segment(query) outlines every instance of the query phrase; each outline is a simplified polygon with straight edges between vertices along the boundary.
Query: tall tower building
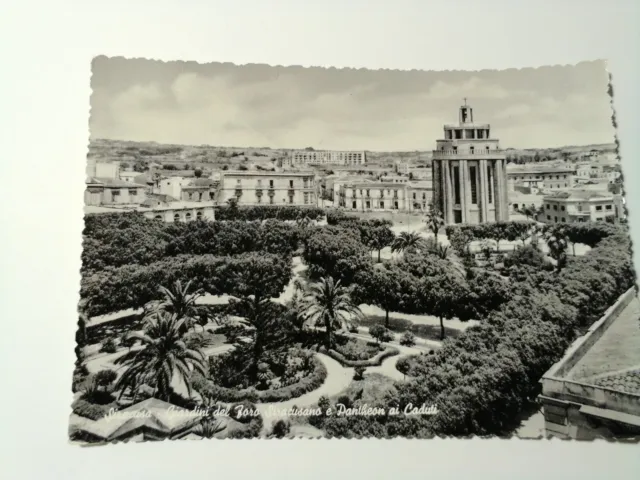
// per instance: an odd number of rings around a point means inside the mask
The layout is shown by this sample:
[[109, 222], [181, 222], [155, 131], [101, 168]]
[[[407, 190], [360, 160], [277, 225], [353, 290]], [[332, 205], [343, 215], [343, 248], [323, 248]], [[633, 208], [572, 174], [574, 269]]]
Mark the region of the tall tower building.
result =
[[474, 224], [508, 220], [509, 214], [507, 192], [506, 157], [499, 148], [498, 139], [490, 138], [490, 124], [474, 123], [473, 110], [465, 101], [464, 105], [460, 107], [458, 124], [444, 125], [444, 139], [437, 140], [437, 149], [432, 152], [432, 161], [434, 205], [441, 210], [446, 224]]

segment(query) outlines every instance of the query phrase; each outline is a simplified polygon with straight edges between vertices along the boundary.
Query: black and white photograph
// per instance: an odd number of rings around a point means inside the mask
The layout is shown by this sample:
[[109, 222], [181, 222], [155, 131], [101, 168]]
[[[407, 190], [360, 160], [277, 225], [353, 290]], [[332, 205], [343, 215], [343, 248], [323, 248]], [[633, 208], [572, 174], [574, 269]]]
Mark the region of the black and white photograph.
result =
[[99, 56], [91, 63], [90, 133], [86, 169], [81, 277], [68, 438], [75, 445], [93, 445], [154, 440], [480, 437], [630, 441], [640, 439], [640, 315], [610, 77], [605, 61], [522, 69], [465, 71], [387, 70], [166, 61]]

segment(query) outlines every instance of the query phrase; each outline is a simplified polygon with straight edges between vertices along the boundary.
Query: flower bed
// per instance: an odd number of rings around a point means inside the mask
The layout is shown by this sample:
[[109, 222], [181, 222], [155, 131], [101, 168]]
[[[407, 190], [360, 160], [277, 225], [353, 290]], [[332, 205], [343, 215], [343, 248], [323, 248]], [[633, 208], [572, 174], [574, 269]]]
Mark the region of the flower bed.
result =
[[245, 400], [247, 401], [265, 403], [280, 402], [295, 398], [318, 388], [323, 384], [327, 376], [327, 370], [323, 363], [318, 359], [314, 357], [312, 360], [314, 365], [313, 373], [294, 384], [279, 388], [267, 390], [257, 390], [253, 388], [241, 389], [228, 388], [217, 385], [210, 380], [205, 378], [196, 373], [192, 379], [193, 388], [203, 395], [224, 402], [237, 402]]
[[350, 360], [337, 351], [332, 349], [327, 351], [326, 347], [320, 347], [319, 351], [334, 359], [346, 367], [367, 367], [380, 366], [385, 359], [399, 354], [399, 350], [393, 347], [388, 347], [373, 357], [367, 360]]

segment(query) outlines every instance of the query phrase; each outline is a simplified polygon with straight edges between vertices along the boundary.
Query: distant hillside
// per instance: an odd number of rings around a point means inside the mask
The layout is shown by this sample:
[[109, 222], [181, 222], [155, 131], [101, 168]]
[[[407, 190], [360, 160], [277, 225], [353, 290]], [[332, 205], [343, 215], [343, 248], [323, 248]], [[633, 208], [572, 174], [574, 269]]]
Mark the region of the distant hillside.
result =
[[[239, 168], [243, 165], [261, 168], [271, 168], [292, 149], [274, 149], [267, 147], [225, 147], [206, 145], [187, 145], [165, 144], [154, 142], [140, 142], [100, 139], [90, 141], [88, 157], [104, 162], [119, 161], [131, 164], [141, 171], [147, 168], [149, 164], [155, 163], [163, 165], [172, 164], [178, 169], [207, 168], [216, 167]], [[570, 146], [555, 148], [505, 149], [510, 163], [525, 163], [554, 160], [572, 161], [577, 159], [591, 151], [602, 153], [613, 153], [616, 149], [615, 144], [597, 144], [582, 146]], [[391, 166], [398, 161], [405, 162], [417, 166], [429, 166], [431, 158], [431, 150], [426, 151], [380, 152], [367, 151], [367, 160], [370, 165]]]

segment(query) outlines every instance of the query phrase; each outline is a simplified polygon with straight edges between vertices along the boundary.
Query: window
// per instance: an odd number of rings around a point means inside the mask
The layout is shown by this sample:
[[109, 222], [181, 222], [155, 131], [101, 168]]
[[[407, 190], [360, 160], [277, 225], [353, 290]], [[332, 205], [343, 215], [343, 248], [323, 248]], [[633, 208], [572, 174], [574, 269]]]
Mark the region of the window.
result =
[[602, 207], [601, 205], [597, 205], [595, 208], [596, 211], [602, 211]]
[[289, 203], [292, 204], [294, 203], [294, 197], [293, 195], [289, 195]]
[[213, 200], [215, 197], [215, 193], [213, 192], [209, 192], [209, 196], [210, 200]]
[[556, 222], [558, 222], [558, 218], [556, 215], [554, 218], [554, 222], [558, 223]]
[[561, 206], [561, 211], [565, 211], [565, 206]]
[[355, 209], [357, 208], [357, 204], [356, 201], [353, 201], [352, 204], [352, 208]]
[[395, 201], [394, 204], [394, 209], [398, 209], [399, 207], [399, 205], [397, 201]]
[[137, 194], [137, 189], [129, 189], [128, 191], [129, 195], [134, 196], [138, 195]]
[[550, 222], [551, 218], [549, 215], [548, 215], [546, 216], [547, 220], [549, 220]]
[[242, 182], [241, 181], [240, 179], [237, 179], [236, 182], [238, 185]]
[[370, 191], [368, 188], [366, 191], [366, 196], [369, 197], [370, 195]]
[[557, 211], [558, 210], [557, 205], [553, 205], [553, 210]]
[[113, 197], [117, 197], [120, 196], [120, 190], [116, 190], [118, 189], [112, 191], [112, 195]]
[[273, 180], [269, 180], [269, 187], [272, 188], [274, 187], [274, 182]]
[[608, 210], [612, 210], [612, 205], [606, 205], [605, 209]]
[[174, 213], [174, 221], [180, 221], [180, 216], [177, 212], [175, 215]]
[[424, 201], [426, 198], [426, 193], [423, 193], [422, 198]]
[[192, 200], [193, 195], [191, 194], [193, 193], [188, 193], [188, 199], [191, 200]]
[[470, 149], [471, 154], [475, 153], [474, 152], [474, 146], [471, 146]]
[[488, 203], [493, 203], [493, 182], [492, 171], [492, 167], [488, 165], [487, 168], [487, 174], [488, 192], [487, 190], [488, 198]]
[[308, 192], [305, 192], [304, 195], [304, 204], [308, 204], [309, 202], [309, 196]]
[[460, 186], [459, 171], [459, 167], [454, 165], [453, 169], [454, 191], [454, 204], [460, 205], [459, 204], [461, 203]]
[[566, 221], [564, 217], [561, 217], [561, 222], [565, 222]]
[[186, 220], [189, 221], [190, 221], [192, 216], [190, 212], [187, 212], [186, 215]]
[[380, 198], [384, 198], [384, 190], [380, 190]]
[[478, 204], [477, 203], [477, 188], [476, 167], [474, 166], [470, 166], [469, 169], [470, 178], [471, 196], [471, 203], [474, 205]]
[[294, 184], [293, 180], [289, 180], [289, 187], [292, 188], [293, 188]]
[[414, 201], [416, 198], [416, 194], [417, 193], [413, 192], [413, 197]]
[[380, 201], [380, 209], [384, 209], [385, 208], [384, 203], [384, 201]]
[[370, 209], [370, 201], [366, 201], [366, 208], [369, 209]]
[[273, 196], [269, 196], [269, 203], [272, 204], [274, 203], [274, 198]]

